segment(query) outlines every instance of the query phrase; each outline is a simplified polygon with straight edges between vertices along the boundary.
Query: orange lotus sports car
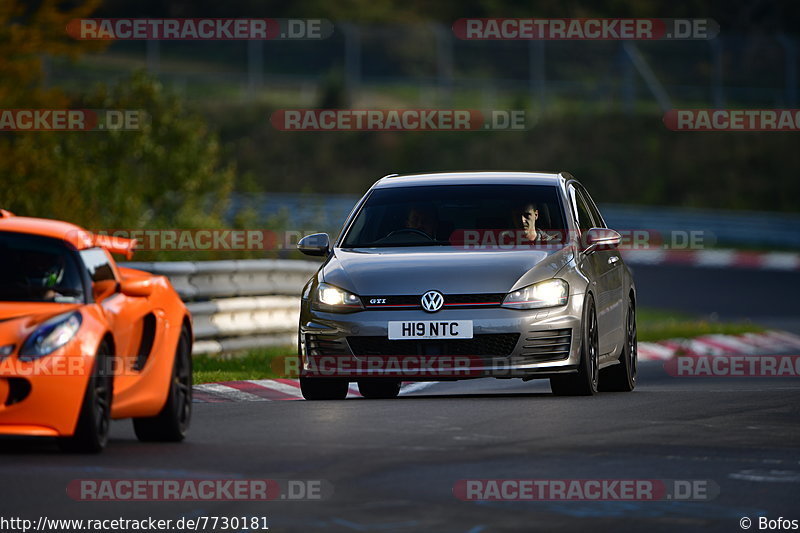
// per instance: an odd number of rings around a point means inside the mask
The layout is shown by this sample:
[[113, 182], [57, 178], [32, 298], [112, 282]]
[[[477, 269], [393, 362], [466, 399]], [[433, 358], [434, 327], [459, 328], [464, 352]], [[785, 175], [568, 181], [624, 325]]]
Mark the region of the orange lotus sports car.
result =
[[132, 255], [136, 241], [94, 234], [66, 222], [17, 216], [0, 209], [0, 435], [56, 437], [62, 450], [97, 453], [106, 446], [111, 419], [132, 418], [136, 436], [143, 441], [182, 441], [192, 418], [192, 370], [191, 349], [193, 340], [191, 316], [166, 278], [117, 265], [111, 254]]

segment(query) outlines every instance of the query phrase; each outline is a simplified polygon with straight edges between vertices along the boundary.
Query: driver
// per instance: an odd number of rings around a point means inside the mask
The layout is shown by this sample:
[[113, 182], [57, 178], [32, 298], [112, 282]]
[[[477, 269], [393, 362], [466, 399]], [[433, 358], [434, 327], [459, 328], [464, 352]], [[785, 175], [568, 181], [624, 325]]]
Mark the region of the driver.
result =
[[411, 208], [408, 214], [405, 227], [411, 229], [422, 231], [432, 239], [436, 239], [437, 222], [437, 218], [435, 210], [431, 205], [416, 205]]
[[30, 287], [42, 290], [42, 299], [46, 301], [55, 301], [58, 292], [54, 289], [59, 286], [64, 276], [65, 266], [65, 262], [63, 257], [59, 255], [43, 254], [34, 254], [29, 255], [26, 267], [26, 281]]
[[539, 212], [537, 204], [533, 203], [528, 203], [524, 205], [521, 216], [521, 220], [525, 237], [529, 242], [547, 242], [555, 240], [557, 238], [536, 227], [536, 222], [539, 217]]

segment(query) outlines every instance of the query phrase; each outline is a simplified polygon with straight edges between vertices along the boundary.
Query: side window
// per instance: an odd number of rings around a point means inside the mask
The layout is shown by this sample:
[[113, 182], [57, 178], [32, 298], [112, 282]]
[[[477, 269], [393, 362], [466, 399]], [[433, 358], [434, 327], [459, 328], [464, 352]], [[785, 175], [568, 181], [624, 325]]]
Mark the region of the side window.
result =
[[593, 217], [589, 207], [585, 199], [577, 189], [574, 186], [570, 188], [570, 193], [575, 207], [578, 220], [578, 226], [581, 232], [583, 232], [593, 227], [597, 227], [597, 224]]
[[96, 282], [116, 279], [109, 259], [105, 251], [100, 248], [90, 248], [92, 249], [81, 250], [80, 255], [92, 281]]
[[595, 223], [595, 227], [606, 227], [602, 217], [593, 200], [590, 196], [587, 191], [581, 189], [580, 193], [581, 197], [585, 198], [586, 204], [590, 212]]

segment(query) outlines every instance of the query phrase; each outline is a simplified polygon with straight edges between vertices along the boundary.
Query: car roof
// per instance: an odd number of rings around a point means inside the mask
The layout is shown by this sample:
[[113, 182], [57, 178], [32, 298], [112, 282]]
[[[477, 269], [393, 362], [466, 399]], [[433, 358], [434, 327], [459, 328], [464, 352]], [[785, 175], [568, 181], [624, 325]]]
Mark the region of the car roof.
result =
[[68, 243], [78, 250], [82, 250], [97, 247], [101, 247], [112, 253], [125, 255], [130, 260], [137, 243], [135, 239], [95, 234], [71, 223], [49, 219], [16, 216], [8, 211], [0, 209], [0, 232], [11, 232], [42, 236], [57, 239]]
[[86, 249], [94, 246], [91, 233], [71, 223], [56, 220], [9, 215], [0, 216], [0, 232], [15, 232], [43, 236], [57, 239], [68, 242], [78, 249]]
[[564, 172], [514, 172], [492, 171], [481, 171], [479, 172], [449, 172], [400, 175], [389, 175], [376, 182], [373, 188], [385, 188], [415, 186], [444, 185], [506, 184], [551, 185], [555, 186], [563, 183], [567, 180], [572, 179], [572, 176]]

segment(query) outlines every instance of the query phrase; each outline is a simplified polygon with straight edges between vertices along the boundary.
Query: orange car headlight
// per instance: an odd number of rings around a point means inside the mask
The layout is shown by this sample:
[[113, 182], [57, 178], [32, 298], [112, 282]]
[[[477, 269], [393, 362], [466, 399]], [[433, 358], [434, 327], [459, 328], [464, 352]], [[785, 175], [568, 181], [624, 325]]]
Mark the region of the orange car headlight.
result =
[[65, 345], [77, 334], [82, 322], [82, 315], [75, 310], [52, 318], [42, 323], [25, 341], [20, 350], [19, 359], [23, 361], [31, 361], [47, 355]]

